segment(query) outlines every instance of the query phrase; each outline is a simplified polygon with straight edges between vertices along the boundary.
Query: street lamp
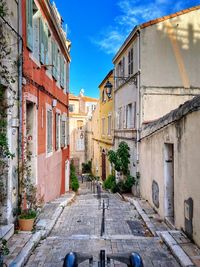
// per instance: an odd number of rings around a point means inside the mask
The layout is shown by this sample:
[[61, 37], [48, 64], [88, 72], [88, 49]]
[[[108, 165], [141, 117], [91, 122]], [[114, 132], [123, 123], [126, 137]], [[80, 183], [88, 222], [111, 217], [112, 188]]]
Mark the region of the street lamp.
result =
[[109, 80], [108, 80], [105, 85], [104, 87], [106, 91], [106, 95], [107, 93], [108, 98], [111, 98], [112, 94], [112, 89], [113, 85], [111, 84]]

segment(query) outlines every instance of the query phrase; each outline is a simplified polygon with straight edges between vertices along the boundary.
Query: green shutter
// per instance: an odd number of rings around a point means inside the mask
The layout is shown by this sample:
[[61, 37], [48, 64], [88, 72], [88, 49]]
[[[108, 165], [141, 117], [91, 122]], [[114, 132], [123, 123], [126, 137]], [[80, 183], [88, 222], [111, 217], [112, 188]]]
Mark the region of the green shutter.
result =
[[64, 87], [64, 60], [63, 55], [61, 55], [60, 66], [60, 84], [63, 89]]
[[56, 63], [55, 52], [56, 46], [54, 41], [52, 39], [52, 65], [53, 63], [52, 74], [55, 79], [56, 77]]
[[56, 114], [56, 150], [60, 149], [59, 148], [59, 134], [60, 136], [59, 128], [59, 124], [60, 116], [57, 112]]
[[33, 0], [26, 0], [26, 32], [27, 42], [27, 46], [32, 52], [33, 48]]
[[44, 34], [44, 24], [42, 18], [40, 18], [40, 62], [43, 64], [45, 64], [45, 48], [44, 39], [45, 41]]
[[48, 64], [49, 60], [48, 59], [48, 27], [46, 23], [44, 25], [44, 46], [45, 60], [45, 64]]

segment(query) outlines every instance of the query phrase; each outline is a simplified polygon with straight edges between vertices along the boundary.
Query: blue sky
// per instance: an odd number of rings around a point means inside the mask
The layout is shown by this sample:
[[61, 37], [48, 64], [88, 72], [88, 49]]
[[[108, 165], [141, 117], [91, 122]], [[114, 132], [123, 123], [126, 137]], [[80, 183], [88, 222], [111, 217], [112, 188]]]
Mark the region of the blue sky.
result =
[[55, 0], [56, 5], [60, 13], [64, 20], [65, 27], [67, 28], [68, 36], [72, 43], [71, 50], [70, 83], [70, 92], [71, 92], [77, 95], [82, 87], [87, 95], [93, 97], [99, 97], [99, 91], [98, 86], [109, 71], [113, 68], [112, 59], [118, 49], [134, 26], [143, 22], [187, 8], [200, 4], [200, 0], [185, 0], [181, 1], [163, 0], [105, 0]]

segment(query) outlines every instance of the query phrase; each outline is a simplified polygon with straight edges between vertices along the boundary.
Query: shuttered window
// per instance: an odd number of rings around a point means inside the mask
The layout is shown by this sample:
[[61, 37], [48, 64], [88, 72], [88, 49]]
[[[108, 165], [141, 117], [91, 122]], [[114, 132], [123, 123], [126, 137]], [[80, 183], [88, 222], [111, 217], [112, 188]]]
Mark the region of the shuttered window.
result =
[[55, 41], [52, 40], [52, 58], [53, 70], [52, 74], [55, 80], [56, 79], [57, 81], [58, 77], [57, 79], [58, 71], [57, 69], [58, 65], [58, 52], [57, 43], [56, 45]]
[[70, 72], [69, 68], [69, 64], [70, 63], [66, 62], [66, 75], [65, 73], [66, 81], [66, 92], [69, 92], [69, 70]]
[[48, 64], [48, 27], [46, 23], [45, 24], [43, 20], [42, 19], [41, 17], [40, 20], [40, 62], [43, 64]]
[[26, 36], [27, 46], [32, 52], [33, 50], [33, 0], [26, 0]]
[[70, 141], [69, 140], [69, 116], [66, 121], [66, 145], [69, 145]]
[[63, 89], [64, 87], [64, 58], [62, 54], [60, 57], [60, 84]]
[[47, 110], [47, 152], [49, 152], [47, 153], [52, 152], [52, 112], [51, 110]]
[[39, 34], [40, 30], [39, 32], [39, 26], [40, 16], [41, 16], [39, 11], [36, 9], [36, 5], [35, 7], [35, 11], [33, 15], [33, 55], [36, 60], [39, 61]]
[[56, 113], [56, 149], [57, 151], [60, 147], [60, 114]]
[[66, 121], [61, 119], [61, 147], [65, 147], [66, 143], [65, 144], [66, 140]]
[[128, 72], [129, 76], [133, 74], [133, 48], [131, 48], [128, 53]]

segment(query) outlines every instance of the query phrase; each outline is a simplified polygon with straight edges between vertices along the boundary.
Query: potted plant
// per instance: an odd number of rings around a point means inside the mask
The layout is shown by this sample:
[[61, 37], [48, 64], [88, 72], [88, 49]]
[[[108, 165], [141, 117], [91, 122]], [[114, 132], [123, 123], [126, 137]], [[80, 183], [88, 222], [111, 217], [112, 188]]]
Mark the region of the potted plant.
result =
[[31, 166], [31, 154], [28, 150], [28, 146], [27, 145], [26, 157], [23, 161], [20, 170], [21, 175], [20, 184], [20, 193], [21, 191], [19, 204], [18, 217], [19, 229], [23, 231], [31, 231], [33, 228], [35, 219], [36, 219], [39, 201], [41, 201], [37, 199], [37, 187], [33, 184], [33, 180]]

